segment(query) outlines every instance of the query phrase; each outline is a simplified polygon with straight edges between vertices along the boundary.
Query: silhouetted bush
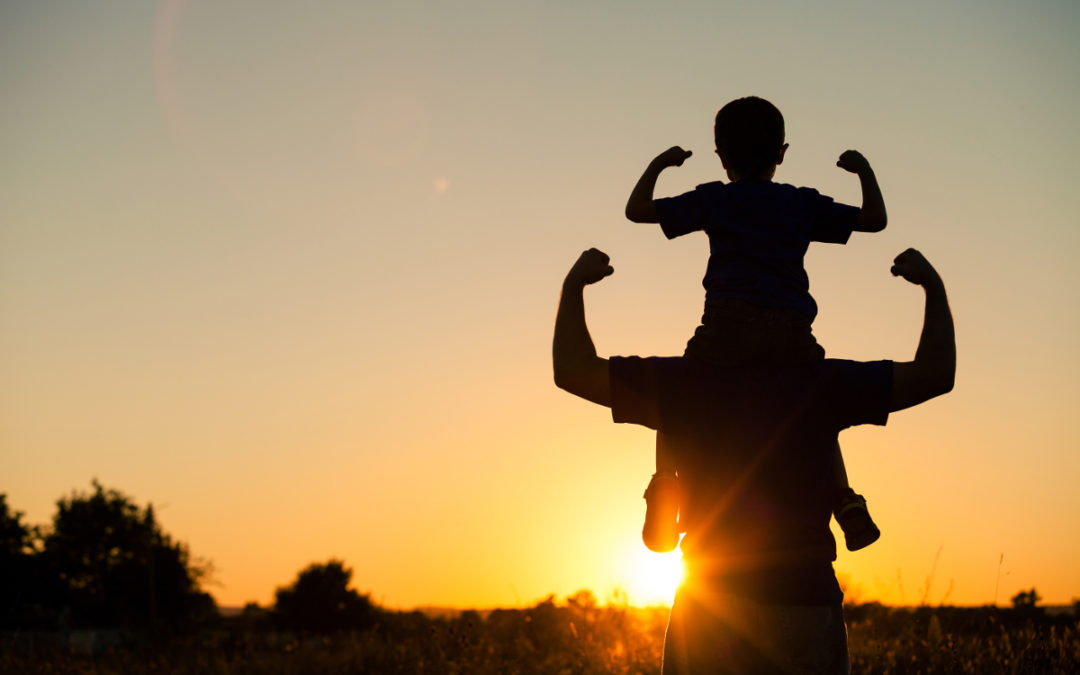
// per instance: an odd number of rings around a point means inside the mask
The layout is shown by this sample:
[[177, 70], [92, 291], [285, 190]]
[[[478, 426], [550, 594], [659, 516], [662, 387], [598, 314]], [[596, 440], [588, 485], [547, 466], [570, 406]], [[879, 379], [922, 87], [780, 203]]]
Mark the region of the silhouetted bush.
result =
[[1042, 613], [1044, 611], [1036, 605], [1042, 600], [1034, 587], [1028, 591], [1021, 591], [1011, 598], [1014, 608], [1020, 612], [1026, 614]]
[[361, 595], [349, 586], [353, 571], [345, 567], [342, 561], [331, 560], [322, 564], [312, 564], [300, 572], [292, 585], [276, 590], [275, 617], [281, 626], [288, 629], [326, 633], [367, 627], [374, 623], [377, 612], [368, 595]]

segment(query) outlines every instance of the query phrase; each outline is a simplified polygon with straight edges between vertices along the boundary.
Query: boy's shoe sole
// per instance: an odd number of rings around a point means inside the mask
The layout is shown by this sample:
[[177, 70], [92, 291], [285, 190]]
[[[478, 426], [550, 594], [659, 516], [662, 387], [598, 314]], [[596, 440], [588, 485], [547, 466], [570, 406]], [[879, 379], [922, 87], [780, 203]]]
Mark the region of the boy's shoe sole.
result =
[[671, 476], [654, 474], [644, 494], [646, 502], [646, 513], [642, 536], [643, 541], [649, 550], [662, 553], [674, 550], [679, 542], [679, 535], [677, 519], [679, 504], [679, 490], [677, 478]]
[[867, 509], [865, 498], [852, 492], [838, 507], [834, 515], [844, 533], [846, 546], [849, 551], [858, 551], [877, 541], [881, 535], [880, 530], [873, 521]]

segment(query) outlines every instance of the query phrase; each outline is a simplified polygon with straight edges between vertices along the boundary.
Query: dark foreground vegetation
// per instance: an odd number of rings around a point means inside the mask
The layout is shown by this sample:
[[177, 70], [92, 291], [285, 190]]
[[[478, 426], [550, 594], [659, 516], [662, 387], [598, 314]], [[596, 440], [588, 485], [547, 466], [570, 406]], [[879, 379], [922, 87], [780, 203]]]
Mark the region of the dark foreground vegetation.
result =
[[[280, 629], [267, 611], [249, 607], [239, 616], [219, 619], [216, 626], [154, 646], [146, 635], [130, 634], [127, 641], [92, 654], [72, 653], [78, 645], [7, 634], [0, 658], [0, 673], [172, 674], [397, 673], [559, 674], [658, 673], [667, 610], [597, 605], [591, 593], [582, 592], [558, 604], [553, 597], [525, 610], [466, 611], [454, 616], [433, 617], [420, 613], [379, 612], [368, 628], [323, 633]], [[847, 607], [853, 673], [1080, 673], [1080, 636], [1076, 617], [1069, 613], [1055, 616], [1020, 609], [929, 607], [902, 609], [872, 604]]]
[[[140, 508], [125, 495], [94, 482], [91, 491], [60, 498], [53, 522], [47, 526], [26, 526], [0, 493], [0, 673], [36, 673], [234, 675], [382, 673], [543, 674], [659, 673], [667, 610], [598, 604], [591, 592], [582, 591], [560, 603], [552, 596], [528, 609], [434, 614], [385, 611], [351, 587], [352, 571], [340, 560], [313, 564], [300, 571], [292, 583], [277, 589], [272, 607], [247, 606], [238, 614], [224, 617], [201, 585], [211, 570], [161, 529], [150, 506]], [[866, 603], [845, 608], [854, 673], [1080, 673], [1080, 601], [1069, 611], [1048, 615], [1035, 589], [1014, 595], [1012, 608], [921, 607], [909, 610]]]

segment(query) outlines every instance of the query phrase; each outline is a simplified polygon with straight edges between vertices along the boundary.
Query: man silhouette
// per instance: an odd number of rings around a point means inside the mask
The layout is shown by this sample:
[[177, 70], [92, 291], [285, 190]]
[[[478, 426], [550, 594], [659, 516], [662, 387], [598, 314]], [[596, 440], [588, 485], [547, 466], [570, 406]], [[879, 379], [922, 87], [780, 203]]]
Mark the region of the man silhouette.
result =
[[585, 322], [583, 288], [613, 273], [607, 254], [591, 248], [580, 255], [564, 281], [555, 327], [553, 358], [555, 384], [573, 394], [612, 409], [613, 421], [640, 424], [667, 434], [673, 440], [682, 488], [681, 523], [687, 532], [681, 544], [688, 578], [676, 594], [670, 616], [664, 651], [664, 673], [777, 672], [848, 673], [848, 661], [841, 593], [832, 568], [836, 545], [828, 526], [831, 513], [831, 482], [837, 433], [848, 426], [886, 423], [889, 413], [910, 407], [952, 390], [955, 372], [954, 329], [944, 286], [937, 272], [919, 252], [911, 248], [896, 257], [891, 272], [925, 289], [926, 301], [923, 327], [915, 357], [911, 362], [859, 362], [829, 359], [789, 366], [723, 367], [683, 357], [598, 357]]

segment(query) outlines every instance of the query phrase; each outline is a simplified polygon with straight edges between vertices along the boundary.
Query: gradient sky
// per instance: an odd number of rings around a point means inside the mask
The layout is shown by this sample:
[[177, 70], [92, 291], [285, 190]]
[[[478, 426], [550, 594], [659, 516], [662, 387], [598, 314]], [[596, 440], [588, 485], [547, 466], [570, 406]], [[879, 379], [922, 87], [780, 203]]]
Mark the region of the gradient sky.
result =
[[265, 603], [306, 564], [338, 556], [355, 569], [355, 585], [386, 605], [510, 606], [589, 587], [602, 599], [618, 586], [645, 602], [639, 567], [656, 562], [639, 542], [654, 436], [553, 387], [549, 345], [560, 279], [581, 250], [594, 245], [610, 253], [617, 274], [587, 293], [590, 323], [600, 354], [680, 354], [700, 315], [707, 242], [702, 234], [667, 242], [655, 227], [626, 223], [621, 210], [636, 178], [653, 155], [675, 143], [696, 151], [685, 166], [662, 175], [657, 194], [672, 195], [722, 175], [711, 149], [711, 118], [722, 103], [751, 93], [769, 98], [784, 111], [791, 148], [776, 178], [858, 203], [858, 179], [833, 166], [840, 151], [857, 147], [875, 166], [891, 218], [885, 233], [855, 235], [847, 246], [817, 245], [806, 260], [820, 309], [814, 332], [833, 357], [911, 359], [921, 323], [921, 293], [887, 273], [892, 256], [911, 245], [921, 249], [946, 279], [957, 324], [959, 368], [955, 392], [876, 426], [845, 431], [841, 438], [853, 486], [866, 496], [884, 537], [862, 553], [840, 552], [837, 566], [855, 596], [895, 603], [1001, 603], [1033, 585], [1052, 604], [1080, 597], [1080, 315], [1079, 306], [1080, 6], [1073, 2], [478, 2], [294, 2], [169, 0], [158, 3], [1, 0], [0, 22], [0, 493], [33, 524], [50, 520], [58, 498], [97, 479], [157, 508], [162, 525], [217, 568], [211, 591], [221, 604]]

